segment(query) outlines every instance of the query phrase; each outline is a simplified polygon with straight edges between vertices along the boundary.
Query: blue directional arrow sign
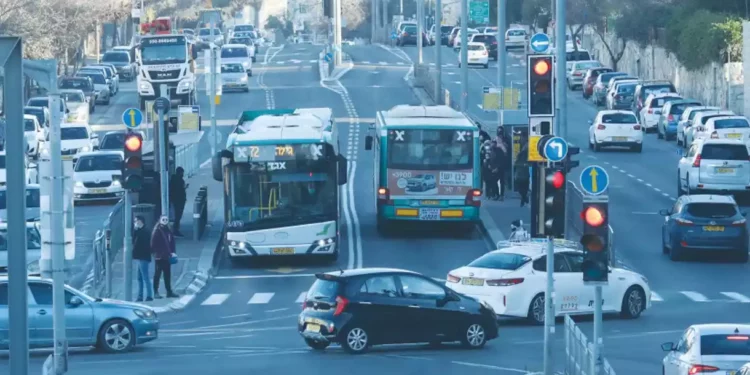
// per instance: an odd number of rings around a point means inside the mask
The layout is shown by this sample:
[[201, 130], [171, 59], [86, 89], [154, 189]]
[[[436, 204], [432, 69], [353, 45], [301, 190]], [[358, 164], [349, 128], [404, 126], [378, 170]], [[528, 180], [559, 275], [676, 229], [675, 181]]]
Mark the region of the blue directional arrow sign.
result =
[[141, 125], [143, 118], [143, 113], [139, 109], [133, 108], [128, 108], [123, 112], [122, 117], [123, 124], [130, 129], [134, 129]]
[[530, 47], [534, 52], [539, 53], [543, 53], [547, 51], [550, 45], [550, 38], [547, 34], [541, 33], [537, 33], [530, 38]]
[[568, 153], [568, 146], [567, 142], [563, 139], [559, 137], [553, 137], [547, 141], [544, 147], [544, 157], [552, 162], [559, 162], [565, 159]]
[[333, 56], [331, 53], [327, 53], [324, 58], [326, 62], [330, 62], [332, 60]]
[[580, 176], [580, 185], [584, 192], [590, 195], [600, 195], [607, 191], [609, 183], [609, 177], [606, 171], [601, 167], [596, 165], [585, 167]]

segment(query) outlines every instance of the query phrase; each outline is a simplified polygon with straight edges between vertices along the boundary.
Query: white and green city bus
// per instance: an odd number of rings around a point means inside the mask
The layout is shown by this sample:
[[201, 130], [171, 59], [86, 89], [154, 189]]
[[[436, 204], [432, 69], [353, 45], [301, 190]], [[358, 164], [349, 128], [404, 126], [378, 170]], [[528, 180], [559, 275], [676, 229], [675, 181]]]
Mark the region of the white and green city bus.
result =
[[308, 255], [326, 257], [335, 262], [339, 253], [340, 200], [338, 187], [347, 183], [347, 160], [339, 152], [337, 136], [331, 109], [323, 108], [243, 112], [234, 131], [229, 137], [226, 148], [213, 157], [213, 178], [224, 183], [224, 246], [232, 261], [257, 257]]
[[386, 232], [394, 221], [440, 221], [466, 223], [469, 228], [478, 221], [481, 201], [480, 150], [479, 127], [465, 115], [447, 106], [421, 106], [399, 105], [389, 110], [376, 113], [375, 136], [366, 137], [366, 150], [374, 150], [375, 161], [374, 176], [374, 190], [377, 195], [377, 225], [380, 232]]

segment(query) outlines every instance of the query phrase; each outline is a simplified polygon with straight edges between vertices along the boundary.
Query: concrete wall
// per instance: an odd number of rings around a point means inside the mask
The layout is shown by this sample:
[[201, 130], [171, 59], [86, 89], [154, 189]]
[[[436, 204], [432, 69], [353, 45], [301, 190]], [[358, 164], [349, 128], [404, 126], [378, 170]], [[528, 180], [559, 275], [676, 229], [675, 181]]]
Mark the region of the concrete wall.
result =
[[[690, 98], [699, 100], [710, 105], [718, 105], [732, 110], [740, 114], [745, 113], [744, 96], [743, 63], [713, 64], [696, 71], [689, 71], [681, 65], [675, 56], [658, 46], [649, 46], [642, 48], [635, 43], [629, 42], [622, 57], [618, 63], [618, 70], [646, 79], [670, 80], [674, 83], [680, 93]], [[600, 37], [591, 28], [586, 28], [582, 37], [582, 45], [592, 53], [596, 59], [608, 66], [613, 66], [608, 52]], [[614, 35], [607, 35], [606, 39], [614, 52], [619, 52], [620, 44]]]

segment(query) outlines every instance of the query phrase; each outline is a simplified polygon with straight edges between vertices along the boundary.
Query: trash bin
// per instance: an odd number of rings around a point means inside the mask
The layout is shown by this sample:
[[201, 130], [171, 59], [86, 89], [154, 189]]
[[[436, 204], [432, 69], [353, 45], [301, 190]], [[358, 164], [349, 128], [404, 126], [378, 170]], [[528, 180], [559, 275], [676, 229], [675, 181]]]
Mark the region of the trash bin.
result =
[[132, 206], [132, 212], [133, 218], [139, 216], [143, 216], [145, 223], [145, 228], [151, 230], [155, 226], [157, 218], [155, 216], [156, 210], [156, 206], [153, 204], [145, 204], [141, 203]]

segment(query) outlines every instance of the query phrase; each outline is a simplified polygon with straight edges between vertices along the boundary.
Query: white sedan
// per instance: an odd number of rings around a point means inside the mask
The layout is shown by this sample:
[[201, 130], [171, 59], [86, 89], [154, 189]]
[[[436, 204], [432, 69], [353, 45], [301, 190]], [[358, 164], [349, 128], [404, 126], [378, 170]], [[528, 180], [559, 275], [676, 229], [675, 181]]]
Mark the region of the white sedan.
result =
[[599, 112], [594, 120], [589, 122], [589, 148], [598, 151], [603, 147], [612, 146], [621, 146], [628, 147], [636, 152], [642, 152], [643, 133], [642, 128], [634, 114], [630, 111], [618, 110], [604, 110]]
[[747, 372], [740, 373], [736, 371], [750, 362], [750, 325], [745, 324], [719, 323], [717, 324], [698, 324], [688, 327], [681, 336], [678, 342], [668, 342], [661, 345], [662, 349], [668, 353], [663, 360], [663, 375], [703, 374], [732, 375], [743, 375]]
[[[486, 47], [483, 43], [475, 42], [469, 42], [467, 51], [468, 65], [482, 65], [486, 70], [489, 65], [489, 55], [488, 51]], [[462, 63], [462, 53], [458, 52], [458, 66], [461, 67]]]
[[118, 200], [123, 196], [125, 191], [121, 184], [121, 168], [123, 161], [123, 151], [97, 151], [91, 152], [80, 153], [76, 162], [74, 172], [74, 178], [75, 182], [74, 191], [74, 201], [80, 201], [105, 200]]
[[47, 130], [40, 125], [36, 116], [27, 114], [24, 114], [24, 135], [27, 142], [27, 154], [35, 159], [38, 158], [42, 145], [46, 138], [46, 134]]
[[[466, 266], [453, 270], [448, 273], [445, 285], [456, 291], [484, 301], [490, 305], [499, 316], [506, 316], [526, 318], [536, 324], [544, 324], [545, 305], [544, 294], [546, 286], [546, 259], [544, 243], [524, 242], [520, 243], [507, 243], [504, 248], [490, 252], [475, 260]], [[557, 316], [593, 314], [594, 308], [594, 288], [584, 285], [581, 265], [584, 259], [583, 252], [576, 249], [578, 242], [559, 240], [555, 252], [555, 309]], [[626, 318], [636, 318], [651, 305], [651, 291], [646, 278], [632, 271], [613, 267], [609, 276], [609, 284], [603, 287], [603, 313], [617, 313]]]

